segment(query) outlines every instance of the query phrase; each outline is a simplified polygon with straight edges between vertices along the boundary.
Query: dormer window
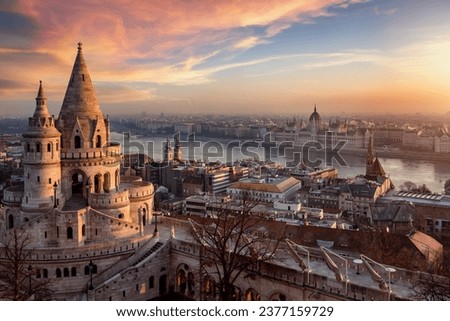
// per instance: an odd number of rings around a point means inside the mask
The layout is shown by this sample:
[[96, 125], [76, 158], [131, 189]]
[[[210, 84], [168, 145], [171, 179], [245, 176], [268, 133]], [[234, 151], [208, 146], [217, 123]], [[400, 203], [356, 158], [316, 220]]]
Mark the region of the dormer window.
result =
[[74, 137], [74, 147], [77, 149], [81, 148], [81, 137], [77, 135], [77, 136]]
[[102, 145], [101, 141], [101, 137], [102, 136], [98, 135], [96, 137], [96, 148], [100, 148]]

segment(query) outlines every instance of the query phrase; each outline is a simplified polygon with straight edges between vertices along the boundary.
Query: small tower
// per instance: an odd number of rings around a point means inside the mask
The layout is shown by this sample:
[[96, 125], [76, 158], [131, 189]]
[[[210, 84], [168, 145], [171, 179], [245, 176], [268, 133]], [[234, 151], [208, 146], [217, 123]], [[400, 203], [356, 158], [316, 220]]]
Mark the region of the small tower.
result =
[[180, 138], [180, 133], [177, 133], [175, 136], [174, 157], [173, 155], [174, 160], [178, 162], [182, 162], [182, 154]]
[[172, 162], [173, 160], [173, 152], [170, 140], [167, 137], [167, 140], [165, 144], [164, 153], [164, 161], [167, 162]]
[[[24, 171], [24, 194], [21, 205], [21, 213], [28, 213], [39, 214], [54, 207], [53, 205], [62, 206], [63, 202], [60, 186], [61, 175], [60, 160], [60, 143], [61, 133], [56, 129], [54, 117], [49, 115], [43, 88], [41, 80], [36, 100], [36, 107], [33, 116], [29, 118], [28, 129], [23, 135], [24, 153], [24, 159], [23, 163]], [[54, 198], [56, 193], [56, 201]]]

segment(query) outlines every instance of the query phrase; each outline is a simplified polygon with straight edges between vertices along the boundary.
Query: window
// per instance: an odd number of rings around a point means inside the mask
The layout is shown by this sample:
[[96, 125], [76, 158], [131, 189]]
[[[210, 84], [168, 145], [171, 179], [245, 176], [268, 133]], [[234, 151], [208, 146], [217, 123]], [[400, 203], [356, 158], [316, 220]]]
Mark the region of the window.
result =
[[154, 287], [154, 276], [150, 276], [149, 279], [149, 289], [155, 288]]
[[96, 148], [100, 148], [101, 146], [101, 137], [102, 136], [98, 135], [96, 137]]
[[69, 277], [69, 270], [66, 266], [66, 268], [64, 268], [63, 273], [64, 277]]
[[48, 181], [49, 181], [49, 184], [53, 183], [52, 182], [50, 177]]
[[48, 143], [47, 146], [47, 152], [51, 152], [51, 143]]
[[84, 223], [82, 226], [82, 236], [86, 236], [86, 227]]
[[77, 276], [77, 272], [76, 267], [72, 267], [71, 270], [71, 275], [72, 277], [76, 277]]
[[73, 231], [72, 227], [68, 227], [67, 230], [67, 239], [73, 239]]
[[56, 276], [57, 278], [61, 278], [62, 275], [61, 270], [62, 269], [58, 268], [56, 270]]
[[37, 182], [40, 182], [40, 176], [37, 176]]
[[48, 270], [44, 268], [43, 271], [43, 278], [48, 278]]
[[74, 137], [74, 147], [78, 149], [79, 148], [81, 148], [81, 137], [77, 135], [77, 136]]
[[36, 152], [41, 152], [41, 145], [42, 144], [38, 143], [36, 145]]

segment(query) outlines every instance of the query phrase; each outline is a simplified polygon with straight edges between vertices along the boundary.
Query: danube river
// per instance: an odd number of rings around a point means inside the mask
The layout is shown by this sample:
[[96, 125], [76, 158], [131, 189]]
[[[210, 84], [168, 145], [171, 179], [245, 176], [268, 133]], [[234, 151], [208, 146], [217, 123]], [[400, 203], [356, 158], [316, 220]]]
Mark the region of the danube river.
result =
[[[417, 185], [425, 184], [432, 192], [439, 193], [443, 193], [445, 180], [450, 179], [450, 162], [409, 159], [387, 158], [380, 157], [381, 162], [387, 174], [389, 174], [397, 188], [406, 181], [411, 181]], [[197, 138], [198, 142], [198, 147], [191, 143], [191, 148], [186, 147], [187, 143], [182, 141], [182, 147], [183, 157], [190, 159], [213, 161], [228, 162], [250, 158], [254, 158], [258, 157], [259, 160], [265, 160], [263, 149], [255, 146], [251, 143], [244, 145], [238, 142], [230, 143], [229, 141], [221, 139]], [[139, 137], [133, 136], [128, 140], [121, 133], [111, 132], [111, 140], [120, 143], [125, 153], [131, 153], [144, 152], [158, 162], [162, 159], [164, 145], [167, 139], [163, 137]], [[338, 169], [339, 177], [344, 178], [360, 175], [365, 173], [365, 157], [361, 156], [353, 156], [344, 154], [342, 157], [348, 166], [341, 166], [333, 162], [333, 166]], [[285, 158], [273, 156], [272, 160], [285, 164]], [[174, 137], [170, 137], [172, 141]]]

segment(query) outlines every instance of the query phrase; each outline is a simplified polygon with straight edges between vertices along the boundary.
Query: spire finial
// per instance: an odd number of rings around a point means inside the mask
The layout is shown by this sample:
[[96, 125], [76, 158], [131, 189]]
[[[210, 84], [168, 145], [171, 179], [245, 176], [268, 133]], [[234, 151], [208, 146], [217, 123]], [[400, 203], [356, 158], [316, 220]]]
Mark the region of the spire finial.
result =
[[82, 51], [82, 43], [81, 40], [78, 44], [78, 51]]
[[39, 87], [37, 97], [36, 99], [45, 99], [44, 94], [42, 82], [42, 80], [39, 80]]
[[316, 112], [316, 103], [314, 106], [314, 112]]

